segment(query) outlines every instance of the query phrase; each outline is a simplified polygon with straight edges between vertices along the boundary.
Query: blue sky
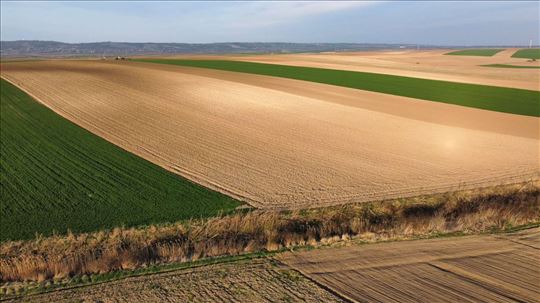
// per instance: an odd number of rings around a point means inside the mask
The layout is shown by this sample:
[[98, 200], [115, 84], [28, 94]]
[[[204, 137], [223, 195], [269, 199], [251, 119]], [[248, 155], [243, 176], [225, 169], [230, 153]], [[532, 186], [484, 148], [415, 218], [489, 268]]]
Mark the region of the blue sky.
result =
[[373, 1], [309, 2], [280, 1], [276, 2], [113, 2], [77, 2], [61, 1], [39, 2], [1, 1], [1, 40], [51, 40], [67, 42], [119, 41], [126, 42], [183, 42], [196, 43], [219, 42], [330, 42], [403, 43], [415, 43], [445, 45], [491, 45], [495, 44], [526, 45], [531, 38], [536, 45], [540, 39], [540, 4], [534, 1], [526, 2], [502, 1], [461, 1], [455, 2], [399, 1], [377, 2]]

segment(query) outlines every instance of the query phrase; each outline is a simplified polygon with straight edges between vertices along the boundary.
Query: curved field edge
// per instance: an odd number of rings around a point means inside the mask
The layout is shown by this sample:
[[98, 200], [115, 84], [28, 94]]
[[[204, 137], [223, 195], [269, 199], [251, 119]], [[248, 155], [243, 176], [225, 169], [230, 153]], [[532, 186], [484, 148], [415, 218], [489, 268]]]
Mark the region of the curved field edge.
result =
[[36, 101], [15, 86], [1, 79], [1, 103], [0, 146], [2, 150], [0, 164], [1, 196], [0, 213], [0, 241], [26, 239], [33, 238], [36, 234], [49, 235], [55, 233], [64, 234], [68, 232], [87, 232], [119, 226], [133, 226], [214, 216], [220, 213], [233, 211], [240, 203], [234, 199], [191, 182], [124, 150], [72, 123]]
[[308, 81], [345, 87], [432, 101], [501, 112], [515, 114], [540, 117], [540, 109], [537, 105], [540, 101], [540, 92], [529, 90], [482, 85], [425, 79], [374, 73], [295, 66], [224, 60], [195, 60], [173, 59], [138, 59], [134, 61], [214, 69], [221, 70], [279, 77]]
[[505, 49], [466, 49], [464, 50], [453, 51], [451, 52], [445, 53], [445, 55], [450, 55], [469, 56], [483, 56], [490, 57], [504, 50]]
[[511, 57], [516, 58], [535, 59], [540, 59], [540, 48], [533, 48], [529, 49], [521, 49], [515, 52]]

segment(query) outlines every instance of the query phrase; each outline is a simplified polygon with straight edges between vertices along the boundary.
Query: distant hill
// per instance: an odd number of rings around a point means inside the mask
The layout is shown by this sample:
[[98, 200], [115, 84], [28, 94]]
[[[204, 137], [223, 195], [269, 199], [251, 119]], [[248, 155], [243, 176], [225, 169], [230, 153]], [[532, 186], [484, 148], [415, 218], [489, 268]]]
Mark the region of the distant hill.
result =
[[17, 41], [0, 41], [0, 56], [5, 57], [17, 57], [94, 56], [117, 56], [140, 55], [179, 54], [187, 53], [198, 54], [247, 53], [282, 53], [305, 52], [350, 51], [378, 49], [396, 49], [401, 47], [416, 48], [417, 45], [384, 44], [342, 43], [212, 43], [202, 44], [180, 43], [135, 43], [113, 42], [79, 43], [66, 43], [51, 41], [21, 40]]

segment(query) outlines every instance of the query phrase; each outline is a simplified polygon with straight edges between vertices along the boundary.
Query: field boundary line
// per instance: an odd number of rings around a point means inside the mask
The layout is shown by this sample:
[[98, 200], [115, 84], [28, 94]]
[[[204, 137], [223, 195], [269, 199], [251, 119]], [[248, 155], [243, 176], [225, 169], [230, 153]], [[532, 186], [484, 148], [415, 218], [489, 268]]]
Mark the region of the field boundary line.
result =
[[[443, 103], [472, 108], [525, 116], [540, 117], [540, 112], [533, 103], [540, 93], [536, 90], [490, 85], [439, 80], [370, 72], [290, 65], [233, 60], [171, 59], [158, 59], [140, 58], [133, 61], [154, 64], [162, 64], [228, 71], [230, 72], [261, 75], [319, 83], [398, 96], [408, 97], [426, 101]], [[514, 94], [518, 94], [521, 103], [516, 106], [515, 98]], [[450, 98], [450, 93], [461, 90], [461, 93]], [[491, 99], [488, 103], [485, 99]]]
[[[126, 280], [155, 275], [170, 275], [176, 272], [193, 270], [207, 266], [227, 264], [251, 260], [263, 259], [264, 258], [268, 259], [269, 255], [277, 253], [279, 252], [258, 253], [257, 252], [236, 256], [226, 256], [201, 260], [200, 263], [194, 265], [180, 262], [172, 265], [179, 265], [177, 268], [164, 269], [153, 272], [152, 271], [133, 274], [107, 280], [85, 283], [87, 284], [82, 284], [70, 285], [34, 293], [26, 294], [4, 298], [0, 297], [0, 302], [9, 300], [40, 296], [40, 295], [77, 289], [98, 285], [112, 283], [121, 283], [126, 282]], [[165, 264], [164, 267], [171, 266], [171, 264]], [[189, 263], [195, 263], [198, 261], [193, 261]], [[183, 268], [184, 263], [187, 266]], [[127, 271], [119, 271], [123, 273]]]
[[311, 277], [303, 271], [297, 268], [292, 266], [285, 263], [280, 260], [273, 258], [273, 259], [281, 265], [286, 267], [299, 273], [306, 279], [310, 281], [316, 285], [320, 288], [327, 291], [333, 295], [337, 296], [339, 298], [348, 303], [355, 303], [359, 301], [357, 301], [344, 294], [341, 293], [331, 287], [320, 282], [316, 279], [312, 277]]
[[[167, 161], [167, 165], [161, 165], [140, 155], [130, 151], [119, 145], [111, 141], [99, 134], [91, 130], [77, 122], [70, 119], [63, 113], [58, 111], [27, 90], [20, 84], [10, 79], [3, 74], [0, 78], [13, 85], [50, 110], [64, 119], [70, 122], [115, 146], [130, 154], [156, 165], [167, 171], [179, 176], [193, 183], [206, 188], [206, 189], [218, 192], [242, 203], [247, 204], [254, 208], [259, 208], [263, 203], [234, 192], [227, 190], [218, 184], [216, 184], [204, 180], [198, 176], [187, 171], [187, 170]], [[151, 154], [147, 149], [137, 146], [135, 147], [145, 151], [146, 153]], [[117, 139], [124, 141], [121, 137]], [[132, 145], [128, 143], [127, 145]]]

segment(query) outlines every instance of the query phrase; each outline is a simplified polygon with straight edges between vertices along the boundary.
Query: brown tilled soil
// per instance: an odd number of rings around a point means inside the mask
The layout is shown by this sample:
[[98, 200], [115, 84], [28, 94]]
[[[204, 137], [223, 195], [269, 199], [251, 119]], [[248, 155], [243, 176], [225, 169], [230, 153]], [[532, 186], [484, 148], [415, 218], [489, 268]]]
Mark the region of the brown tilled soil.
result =
[[113, 282], [84, 287], [27, 297], [9, 302], [153, 302], [344, 302], [338, 298], [324, 290], [295, 271], [285, 267], [273, 265], [266, 259], [246, 262], [206, 266], [200, 268], [169, 273], [131, 278]]
[[540, 67], [540, 62], [532, 62], [522, 58], [512, 58], [511, 55], [518, 49], [507, 49], [491, 57], [475, 56], [465, 56], [443, 55], [452, 50], [426, 50], [384, 51], [341, 53], [265, 55], [241, 56], [229, 57], [236, 60], [278, 64], [359, 71], [380, 73], [414, 77], [459, 82], [482, 84], [536, 90], [540, 90], [540, 70], [534, 69], [499, 68], [480, 66], [491, 64], [504, 64]]
[[261, 84], [256, 86], [253, 75], [202, 70], [152, 64], [123, 62], [78, 61], [2, 63], [2, 77], [14, 83], [63, 116], [100, 136], [142, 157], [204, 185], [224, 192], [262, 208], [296, 208], [321, 206], [424, 194], [524, 179], [538, 176], [538, 118], [499, 113], [306, 82], [260, 76]]
[[282, 261], [305, 274], [316, 282], [325, 286], [352, 301], [365, 302], [540, 302], [540, 229], [537, 228], [509, 235], [470, 236], [466, 237], [376, 244], [324, 249], [294, 253], [287, 253], [280, 256]]

